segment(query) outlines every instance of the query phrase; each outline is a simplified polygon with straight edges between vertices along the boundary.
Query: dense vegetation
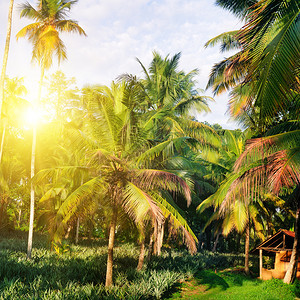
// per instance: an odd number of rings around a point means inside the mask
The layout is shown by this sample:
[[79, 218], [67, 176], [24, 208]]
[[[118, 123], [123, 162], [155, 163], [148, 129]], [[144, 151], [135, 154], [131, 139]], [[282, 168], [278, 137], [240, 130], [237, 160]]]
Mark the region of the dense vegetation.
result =
[[[75, 78], [67, 78], [61, 71], [50, 75], [45, 71], [53, 64], [54, 55], [59, 61], [66, 58], [66, 50], [60, 36], [61, 32], [85, 34], [83, 29], [67, 15], [75, 1], [46, 0], [38, 2], [37, 9], [26, 3], [21, 7], [21, 16], [35, 21], [19, 31], [17, 38], [27, 37], [33, 47], [32, 58], [40, 65], [41, 73], [38, 99], [33, 103], [26, 101], [26, 89], [21, 78], [5, 78], [6, 66], [4, 62], [0, 85], [1, 92], [0, 195], [0, 233], [5, 236], [19, 232], [29, 232], [26, 260], [24, 240], [0, 238], [1, 298], [25, 298], [32, 297], [49, 299], [57, 297], [75, 299], [107, 297], [111, 299], [164, 297], [177, 282], [194, 277], [201, 283], [210, 273], [206, 269], [216, 270], [242, 265], [240, 253], [245, 250], [244, 272], [249, 276], [251, 272], [249, 250], [257, 241], [281, 228], [294, 229], [296, 235], [290, 265], [284, 281], [290, 284], [294, 278], [299, 245], [300, 182], [299, 119], [300, 114], [299, 89], [300, 8], [297, 0], [226, 1], [220, 0], [216, 3], [231, 11], [247, 24], [239, 31], [223, 33], [207, 42], [207, 47], [220, 43], [222, 51], [235, 49], [236, 53], [213, 67], [208, 84], [216, 94], [226, 90], [230, 91], [229, 110], [231, 116], [240, 122], [244, 130], [226, 130], [216, 123], [212, 125], [195, 119], [196, 112], [209, 111], [210, 97], [203, 95], [196, 86], [195, 78], [197, 69], [188, 72], [179, 69], [180, 53], [165, 58], [155, 51], [149, 67], [138, 61], [144, 73], [141, 79], [132, 74], [121, 74], [109, 87], [98, 85], [77, 88]], [[273, 281], [265, 284], [266, 289], [276, 285], [292, 298], [297, 294], [297, 286], [289, 287]], [[33, 241], [33, 231], [47, 238], [47, 244]], [[248, 281], [247, 277], [237, 274], [236, 280]], [[24, 120], [25, 111], [29, 116], [30, 122]], [[75, 245], [79, 243], [87, 243], [86, 247]], [[262, 283], [255, 281], [263, 289]]]
[[[186, 251], [175, 251], [163, 252], [161, 256], [153, 258], [142, 271], [137, 271], [135, 267], [138, 261], [139, 249], [132, 244], [120, 242], [116, 248], [115, 255], [116, 266], [115, 271], [115, 283], [113, 287], [105, 290], [105, 264], [108, 251], [101, 241], [95, 241], [90, 245], [65, 245], [64, 253], [60, 254], [50, 252], [45, 237], [39, 236], [36, 240], [32, 260], [26, 260], [26, 237], [20, 233], [12, 238], [6, 238], [2, 236], [0, 245], [1, 255], [0, 259], [1, 299], [155, 299], [166, 298], [177, 299], [181, 297], [185, 299], [218, 299], [222, 297], [230, 300], [234, 294], [235, 299], [257, 299], [258, 294], [261, 299], [293, 299], [299, 294], [299, 283], [289, 286], [285, 285], [279, 280], [274, 280], [263, 282], [255, 278], [258, 273], [253, 273], [250, 277], [244, 275], [242, 266], [244, 259], [243, 255], [214, 253], [207, 251], [201, 251], [193, 256]], [[257, 257], [251, 259], [251, 272], [257, 272]]]

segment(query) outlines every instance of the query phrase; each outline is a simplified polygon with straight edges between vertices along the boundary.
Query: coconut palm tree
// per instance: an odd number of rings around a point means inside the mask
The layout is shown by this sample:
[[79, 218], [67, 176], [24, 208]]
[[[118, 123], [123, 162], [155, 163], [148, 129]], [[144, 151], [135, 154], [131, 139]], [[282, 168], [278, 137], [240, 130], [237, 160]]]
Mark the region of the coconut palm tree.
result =
[[[41, 70], [37, 104], [39, 104], [41, 96], [41, 92], [45, 69], [48, 69], [52, 64], [54, 54], [59, 62], [67, 58], [65, 46], [59, 35], [61, 32], [76, 33], [81, 35], [85, 35], [84, 30], [78, 25], [76, 21], [66, 19], [68, 12], [77, 1], [55, 0], [39, 0], [37, 8], [32, 7], [28, 2], [21, 5], [21, 17], [26, 17], [35, 21], [35, 22], [26, 26], [17, 33], [17, 39], [23, 37], [27, 37], [29, 41], [33, 44], [32, 59], [33, 61], [37, 61], [40, 66]], [[34, 189], [32, 184], [31, 189], [31, 200], [30, 219], [28, 243], [27, 257], [31, 259], [33, 229], [34, 213]], [[33, 129], [32, 156], [31, 163], [31, 178], [33, 178], [35, 173], [35, 162], [36, 140], [36, 125]]]
[[145, 114], [145, 129], [151, 128], [150, 134], [149, 138], [154, 139], [156, 143], [165, 141], [184, 134], [191, 136], [196, 133], [202, 133], [202, 140], [205, 134], [213, 139], [214, 133], [208, 126], [193, 120], [190, 115], [191, 111], [198, 113], [205, 112], [209, 112], [208, 102], [214, 100], [210, 97], [201, 95], [199, 90], [195, 87], [196, 83], [194, 77], [199, 72], [195, 69], [186, 74], [184, 71], [178, 70], [179, 61], [182, 53], [176, 53], [172, 58], [167, 57], [163, 59], [157, 52], [153, 52], [153, 58], [148, 71], [138, 59], [146, 77], [140, 81], [144, 93], [145, 101], [149, 108], [147, 114]]
[[[12, 20], [12, 14], [13, 10], [14, 0], [10, 0], [9, 8], [8, 21], [7, 31], [5, 47], [3, 59], [2, 69], [1, 73], [0, 82], [0, 115], [1, 117], [2, 103], [3, 105], [4, 95], [4, 88], [6, 72], [7, 63], [8, 59], [9, 47], [11, 34]], [[1, 161], [2, 155], [0, 155], [0, 163]]]
[[[283, 1], [273, 0], [271, 1], [261, 1], [254, 5], [255, 9], [249, 17], [245, 26], [240, 34], [240, 41], [247, 54], [247, 59], [249, 63], [248, 73], [244, 81], [250, 81], [251, 93], [247, 98], [245, 108], [256, 107], [257, 109], [259, 127], [265, 130], [269, 127], [274, 126], [274, 118], [281, 127], [290, 122], [299, 123], [300, 110], [299, 99], [300, 92], [299, 83], [299, 57], [300, 37], [299, 33], [300, 23], [300, 6], [299, 1]], [[254, 140], [252, 144], [254, 149], [260, 148], [268, 162], [260, 165], [248, 172], [255, 178], [257, 173], [265, 168], [269, 172], [266, 180], [273, 182], [270, 186], [273, 192], [278, 193], [281, 186], [299, 185], [299, 167], [296, 162], [299, 157], [299, 139], [297, 144], [299, 131], [288, 129], [271, 137], [267, 136], [260, 140]], [[297, 262], [297, 246], [299, 237], [297, 211], [295, 226], [296, 231], [294, 249], [290, 265], [285, 277], [284, 281], [290, 283], [293, 278], [292, 274]], [[251, 150], [250, 145], [245, 155]]]
[[[295, 269], [298, 261], [299, 225], [300, 199], [299, 201], [300, 171], [300, 130], [297, 129], [277, 134], [258, 139], [251, 140], [242, 156], [238, 160], [236, 166], [236, 170], [243, 170], [235, 181], [233, 186], [253, 186], [256, 195], [263, 187], [267, 187], [272, 193], [279, 194], [283, 189], [289, 189], [294, 192], [294, 196], [296, 205], [295, 236], [293, 250], [289, 266], [284, 279], [286, 283], [292, 282], [295, 277]], [[244, 188], [239, 188], [238, 193], [249, 194], [250, 192]], [[233, 194], [231, 193], [226, 196], [230, 200]], [[299, 122], [295, 122], [295, 126], [299, 128]], [[286, 126], [279, 125], [280, 129], [286, 128]], [[243, 165], [249, 166], [245, 170]]]
[[[185, 181], [171, 172], [155, 169], [145, 169], [142, 163], [137, 164], [138, 157], [149, 146], [143, 143], [143, 130], [139, 127], [137, 115], [141, 112], [137, 109], [138, 102], [133, 103], [136, 99], [128, 97], [127, 101], [125, 95], [129, 95], [128, 86], [124, 83], [112, 84], [111, 89], [104, 87], [86, 87], [83, 92], [84, 113], [86, 117], [81, 128], [81, 138], [78, 142], [84, 152], [86, 168], [89, 172], [89, 176], [76, 190], [71, 192], [59, 208], [53, 220], [53, 237], [55, 242], [59, 242], [70, 219], [81, 210], [85, 210], [92, 205], [104, 205], [109, 213], [110, 224], [109, 233], [106, 286], [110, 286], [112, 282], [113, 252], [116, 228], [120, 214], [126, 213], [134, 220], [141, 232], [149, 223], [155, 228], [161, 224], [166, 217], [171, 219], [173, 230], [181, 234], [192, 252], [196, 251], [195, 241], [197, 240], [185, 220], [172, 204], [172, 200], [165, 196], [165, 193], [182, 192], [190, 202], [190, 189]], [[70, 167], [62, 167], [55, 170], [45, 170], [38, 173], [35, 178], [44, 177], [54, 172], [69, 172]], [[140, 265], [142, 260], [141, 254]]]
[[[246, 24], [242, 29], [236, 32], [225, 33], [209, 41], [205, 46], [214, 46], [218, 41], [222, 43], [221, 50], [241, 48], [239, 52], [215, 65], [211, 73], [208, 86], [213, 87], [215, 94], [230, 88], [235, 88], [231, 95], [230, 110], [232, 116], [237, 117], [245, 113], [252, 119], [252, 123], [256, 125], [261, 134], [271, 126], [275, 118], [279, 119], [288, 112], [294, 112], [293, 116], [299, 116], [299, 66], [298, 56], [299, 42], [299, 1], [258, 1], [227, 1], [220, 0], [216, 3], [238, 14], [242, 13]], [[254, 3], [244, 12], [239, 10], [245, 4], [249, 4]]]
[[[191, 112], [198, 113], [205, 111], [209, 111], [208, 102], [213, 100], [210, 97], [201, 95], [201, 91], [196, 89], [196, 84], [194, 77], [197, 73], [196, 69], [186, 73], [178, 69], [179, 61], [182, 54], [178, 53], [171, 57], [162, 58], [157, 52], [153, 52], [153, 58], [148, 69], [138, 60], [144, 72], [144, 79], [138, 80], [133, 76], [127, 75], [122, 76], [128, 83], [133, 85], [139, 90], [140, 106], [143, 112], [140, 118], [142, 123], [142, 127], [146, 134], [145, 138], [151, 143], [152, 147], [143, 153], [140, 157], [140, 161], [149, 161], [148, 167], [153, 167], [162, 169], [169, 168], [167, 158], [172, 158], [183, 161], [188, 152], [194, 152], [196, 155], [202, 153], [202, 156], [216, 156], [216, 149], [220, 142], [219, 137], [215, 131], [210, 127], [197, 121], [191, 116]], [[161, 242], [163, 238], [163, 226], [158, 231], [157, 239], [154, 239], [154, 253], [159, 254]]]
[[227, 192], [230, 188], [234, 177], [233, 168], [235, 162], [242, 153], [244, 148], [246, 134], [236, 131], [225, 130], [223, 137], [223, 144], [220, 153], [219, 161], [211, 164], [211, 176], [217, 180], [219, 184], [219, 187], [217, 191], [202, 202], [197, 209], [200, 213], [212, 205], [215, 211], [208, 221], [206, 227], [213, 222], [216, 224], [217, 231], [222, 232], [226, 237], [233, 229], [241, 233], [245, 233], [245, 272], [249, 274], [249, 251], [250, 229], [250, 223], [255, 225], [256, 231], [257, 233], [261, 232], [261, 225], [259, 221], [259, 214], [257, 209], [253, 203], [237, 198], [234, 203], [226, 209], [221, 210], [220, 207], [221, 207]]
[[[249, 146], [243, 157], [248, 157], [247, 153], [257, 153], [256, 149], [260, 149], [260, 160], [253, 161], [244, 169], [240, 166], [240, 177], [235, 180], [226, 198], [230, 200], [237, 193], [249, 194], [249, 184], [254, 186], [254, 194], [259, 193], [265, 182], [278, 182], [274, 185], [270, 183], [271, 191], [278, 193], [281, 186], [299, 185], [298, 172], [299, 168], [295, 161], [298, 156], [297, 144], [298, 130], [288, 129], [270, 137], [268, 130], [278, 124], [282, 127], [290, 122], [299, 123], [300, 110], [299, 99], [300, 92], [299, 85], [299, 56], [300, 38], [299, 34], [300, 18], [300, 6], [298, 1], [260, 0], [250, 8], [251, 13], [247, 13], [245, 18], [246, 24], [238, 34], [238, 40], [242, 49], [240, 55], [245, 62], [246, 67], [244, 74], [240, 79], [240, 83], [237, 88], [235, 96], [243, 95], [239, 99], [245, 112], [256, 116], [255, 122], [259, 131], [259, 135], [266, 137], [249, 143], [254, 147]], [[296, 250], [294, 250], [289, 270], [286, 274], [285, 282], [291, 282], [297, 259]], [[294, 249], [297, 249], [298, 237], [298, 218], [296, 213], [296, 233]], [[241, 1], [223, 1], [225, 8], [227, 2], [229, 6], [241, 4]], [[236, 102], [237, 97], [233, 97], [232, 102]], [[293, 152], [289, 151], [292, 146]]]
[[220, 139], [216, 132], [209, 126], [203, 123], [197, 121], [191, 116], [191, 112], [198, 113], [205, 111], [209, 111], [208, 101], [214, 100], [210, 97], [201, 95], [201, 91], [195, 88], [196, 83], [193, 78], [197, 73], [197, 69], [187, 73], [178, 70], [178, 66], [180, 57], [180, 53], [175, 54], [172, 58], [167, 57], [163, 59], [158, 53], [154, 52], [152, 61], [150, 65], [149, 70], [138, 60], [145, 74], [145, 79], [138, 80], [131, 75], [124, 75], [120, 77], [133, 86], [138, 90], [139, 102], [140, 119], [148, 141], [153, 147], [142, 155], [141, 160], [144, 160], [145, 156], [150, 159], [155, 157], [155, 164], [159, 164], [163, 166], [164, 157], [172, 155], [183, 155], [187, 153], [188, 149], [193, 149], [206, 155], [216, 153], [216, 149], [220, 144]]

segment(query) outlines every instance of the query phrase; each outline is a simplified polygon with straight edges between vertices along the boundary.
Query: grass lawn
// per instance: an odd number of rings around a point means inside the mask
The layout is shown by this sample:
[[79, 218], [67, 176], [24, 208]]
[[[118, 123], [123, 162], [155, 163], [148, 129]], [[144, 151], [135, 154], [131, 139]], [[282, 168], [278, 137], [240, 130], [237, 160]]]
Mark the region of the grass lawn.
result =
[[232, 271], [228, 270], [221, 271], [203, 270], [196, 273], [192, 279], [184, 283], [179, 287], [177, 292], [172, 295], [171, 299], [227, 299], [242, 300], [247, 299], [290, 300], [295, 299], [297, 294], [299, 296], [299, 283], [290, 286], [285, 284], [280, 280], [275, 279], [268, 281], [262, 281], [258, 279], [245, 276], [241, 271], [237, 270]]

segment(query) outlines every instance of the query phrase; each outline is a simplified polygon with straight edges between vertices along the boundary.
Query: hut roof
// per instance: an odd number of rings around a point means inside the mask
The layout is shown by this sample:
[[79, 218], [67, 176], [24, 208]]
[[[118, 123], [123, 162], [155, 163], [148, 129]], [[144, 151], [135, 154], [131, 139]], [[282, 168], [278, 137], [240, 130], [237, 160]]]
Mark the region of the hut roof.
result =
[[280, 229], [280, 230], [263, 242], [259, 244], [256, 248], [251, 251], [252, 254], [258, 254], [260, 249], [261, 249], [267, 252], [271, 252], [288, 251], [292, 251], [295, 234], [293, 231], [286, 230], [282, 229]]

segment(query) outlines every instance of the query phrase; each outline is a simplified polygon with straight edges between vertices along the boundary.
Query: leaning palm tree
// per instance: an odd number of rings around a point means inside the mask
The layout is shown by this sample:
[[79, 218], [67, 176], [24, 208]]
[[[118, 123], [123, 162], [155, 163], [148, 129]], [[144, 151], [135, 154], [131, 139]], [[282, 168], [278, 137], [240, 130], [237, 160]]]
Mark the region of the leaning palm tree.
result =
[[[209, 84], [217, 92], [229, 87], [234, 88], [230, 103], [232, 116], [242, 116], [243, 121], [248, 115], [258, 131], [258, 135], [266, 137], [249, 142], [245, 152], [238, 161], [235, 173], [232, 177], [232, 183], [224, 198], [223, 209], [230, 207], [236, 198], [247, 199], [252, 198], [256, 199], [265, 191], [267, 186], [274, 193], [279, 193], [282, 187], [291, 188], [299, 185], [299, 130], [288, 128], [287, 123], [299, 123], [300, 110], [299, 99], [300, 92], [299, 85], [299, 58], [300, 38], [299, 34], [300, 18], [300, 6], [298, 0], [285, 1], [277, 0], [245, 1], [239, 0], [218, 0], [217, 3], [244, 18], [246, 24], [235, 36], [240, 46], [240, 51], [231, 58], [215, 66], [212, 72]], [[297, 251], [299, 235], [299, 197], [298, 195], [295, 229], [296, 233], [293, 253], [289, 269], [285, 277], [284, 282], [291, 282], [297, 261]], [[267, 130], [277, 124], [281, 127], [285, 127], [283, 131], [270, 134]], [[216, 41], [228, 42], [218, 37]], [[235, 57], [238, 64], [233, 64]], [[247, 9], [245, 5], [252, 5]], [[210, 44], [216, 42], [212, 40]]]
[[[245, 150], [236, 161], [233, 171], [222, 184], [216, 193], [208, 198], [200, 205], [199, 209], [202, 210], [211, 205], [215, 206], [218, 210], [216, 216], [224, 218], [223, 226], [225, 234], [234, 227], [238, 230], [247, 229], [247, 235], [249, 238], [249, 223], [251, 217], [256, 228], [256, 232], [259, 232], [260, 227], [258, 216], [257, 204], [262, 207], [264, 198], [266, 194], [271, 192], [277, 194], [281, 192], [282, 188], [294, 190], [296, 195], [297, 209], [295, 231], [296, 237], [291, 262], [293, 266], [286, 276], [292, 276], [294, 267], [297, 260], [297, 234], [299, 231], [299, 207], [300, 159], [299, 130], [292, 130], [292, 131], [257, 139], [250, 140], [247, 145]], [[249, 248], [249, 241], [247, 245]]]
[[[67, 58], [65, 46], [59, 35], [62, 32], [77, 33], [81, 35], [85, 35], [84, 30], [74, 20], [66, 19], [68, 12], [77, 1], [55, 0], [38, 0], [37, 10], [28, 3], [21, 5], [21, 17], [26, 17], [35, 21], [35, 22], [26, 26], [17, 33], [17, 39], [23, 37], [27, 37], [29, 41], [33, 44], [32, 60], [37, 62], [40, 66], [41, 70], [37, 102], [34, 106], [38, 105], [40, 101], [43, 81], [45, 69], [48, 69], [52, 64], [54, 55], [57, 57], [59, 62]], [[34, 213], [34, 189], [32, 184], [31, 186], [31, 193], [30, 218], [28, 244], [27, 257], [31, 259], [33, 229]], [[35, 162], [36, 140], [36, 126], [33, 126], [33, 133], [32, 151], [31, 162], [31, 178], [33, 178], [35, 173]]]

